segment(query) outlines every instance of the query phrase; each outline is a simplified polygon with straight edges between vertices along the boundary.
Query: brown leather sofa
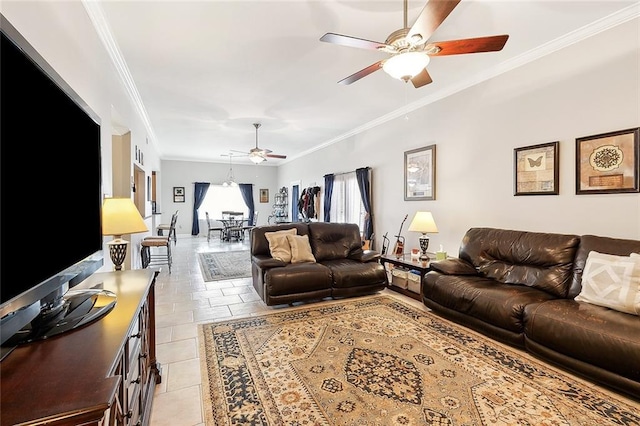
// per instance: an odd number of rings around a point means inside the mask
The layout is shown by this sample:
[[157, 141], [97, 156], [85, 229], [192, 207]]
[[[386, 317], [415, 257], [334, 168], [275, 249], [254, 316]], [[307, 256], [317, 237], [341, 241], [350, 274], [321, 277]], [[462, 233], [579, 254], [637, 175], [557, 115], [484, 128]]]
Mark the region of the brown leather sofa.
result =
[[[328, 298], [338, 298], [363, 295], [378, 292], [389, 284], [384, 268], [378, 261], [380, 253], [370, 250], [363, 250], [359, 228], [356, 224], [312, 222], [310, 223], [295, 223], [260, 226], [253, 228], [250, 235], [250, 245], [253, 286], [267, 305], [289, 304], [294, 302]], [[284, 230], [295, 228], [298, 235], [308, 235], [310, 246], [316, 262], [288, 263], [275, 259], [271, 255], [268, 242], [265, 233]]]
[[582, 273], [590, 251], [623, 256], [640, 252], [640, 241], [601, 237], [529, 232], [488, 228], [471, 228], [464, 237], [457, 257], [431, 263], [432, 271], [426, 274], [422, 283], [422, 302], [436, 313], [505, 343], [522, 348], [539, 357], [589, 379], [640, 399], [640, 317], [627, 313], [589, 303], [573, 300], [581, 291]]

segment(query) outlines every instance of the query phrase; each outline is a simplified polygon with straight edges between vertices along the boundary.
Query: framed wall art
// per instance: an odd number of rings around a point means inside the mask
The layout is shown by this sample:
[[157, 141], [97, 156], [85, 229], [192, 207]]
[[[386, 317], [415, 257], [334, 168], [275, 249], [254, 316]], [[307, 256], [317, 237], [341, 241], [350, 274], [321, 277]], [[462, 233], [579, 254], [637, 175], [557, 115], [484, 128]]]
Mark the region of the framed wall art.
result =
[[518, 148], [514, 148], [514, 195], [559, 195], [559, 141], [553, 142]]
[[404, 152], [404, 201], [419, 200], [435, 200], [436, 192], [435, 193], [436, 163], [436, 144]]
[[576, 138], [576, 194], [600, 194], [640, 192], [639, 176], [640, 138], [640, 128], [631, 128], [592, 136]]
[[260, 203], [268, 203], [269, 201], [269, 190], [267, 189], [260, 189]]
[[173, 187], [173, 201], [176, 203], [184, 203], [185, 201], [185, 191], [184, 193], [185, 188], [183, 187]]

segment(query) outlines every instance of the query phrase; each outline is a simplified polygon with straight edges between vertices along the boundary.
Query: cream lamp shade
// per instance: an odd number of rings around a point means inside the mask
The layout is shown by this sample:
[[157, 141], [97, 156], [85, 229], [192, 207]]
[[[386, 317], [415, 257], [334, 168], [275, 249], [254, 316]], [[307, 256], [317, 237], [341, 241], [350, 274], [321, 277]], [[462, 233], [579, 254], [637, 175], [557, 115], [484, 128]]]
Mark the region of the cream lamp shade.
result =
[[148, 228], [133, 201], [129, 198], [105, 198], [102, 208], [102, 231], [103, 235], [111, 235], [115, 238], [108, 243], [111, 259], [114, 264], [116, 270], [121, 270], [125, 258], [128, 241], [122, 239], [122, 235], [144, 232], [148, 232]]
[[410, 225], [408, 230], [414, 232], [419, 232], [423, 235], [419, 236], [419, 241], [421, 250], [420, 261], [429, 261], [427, 253], [429, 242], [429, 238], [426, 233], [438, 233], [438, 230], [431, 212], [422, 212], [418, 211], [415, 215]]

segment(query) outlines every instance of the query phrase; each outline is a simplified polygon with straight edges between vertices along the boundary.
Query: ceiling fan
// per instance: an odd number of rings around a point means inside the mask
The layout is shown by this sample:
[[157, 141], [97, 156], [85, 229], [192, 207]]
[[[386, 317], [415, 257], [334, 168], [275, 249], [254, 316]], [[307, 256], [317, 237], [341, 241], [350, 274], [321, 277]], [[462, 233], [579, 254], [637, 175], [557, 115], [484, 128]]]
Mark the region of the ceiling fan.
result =
[[249, 158], [253, 163], [258, 164], [264, 161], [268, 158], [273, 158], [286, 159], [286, 155], [272, 154], [272, 151], [267, 149], [262, 149], [258, 147], [258, 130], [261, 125], [260, 123], [252, 123], [256, 130], [256, 141], [255, 148], [252, 148], [248, 153], [239, 151], [232, 151], [235, 152], [240, 152], [244, 154], [249, 156]]
[[503, 35], [435, 42], [428, 42], [431, 36], [461, 0], [429, 0], [410, 29], [407, 25], [407, 18], [408, 0], [404, 0], [404, 27], [390, 34], [384, 43], [333, 33], [327, 33], [320, 38], [321, 41], [345, 46], [386, 52], [392, 54], [389, 58], [381, 60], [361, 70], [338, 82], [340, 84], [350, 84], [382, 68], [393, 77], [407, 82], [410, 80], [416, 89], [433, 82], [426, 68], [432, 56], [440, 56], [498, 51], [502, 50], [509, 36]]

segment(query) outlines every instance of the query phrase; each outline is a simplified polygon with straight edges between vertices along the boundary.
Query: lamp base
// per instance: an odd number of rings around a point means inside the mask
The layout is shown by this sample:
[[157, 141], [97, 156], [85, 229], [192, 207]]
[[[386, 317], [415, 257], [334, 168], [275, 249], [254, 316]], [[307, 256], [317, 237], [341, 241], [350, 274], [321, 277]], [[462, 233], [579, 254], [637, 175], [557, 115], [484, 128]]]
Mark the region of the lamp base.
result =
[[429, 238], [426, 234], [422, 234], [419, 238], [419, 242], [421, 251], [421, 256], [420, 254], [419, 260], [423, 262], [426, 262], [430, 260], [429, 256], [427, 255], [427, 251], [429, 243]]
[[109, 247], [110, 258], [114, 265], [114, 270], [118, 271], [122, 270], [122, 265], [126, 257], [128, 241], [120, 238], [117, 238], [107, 243]]

